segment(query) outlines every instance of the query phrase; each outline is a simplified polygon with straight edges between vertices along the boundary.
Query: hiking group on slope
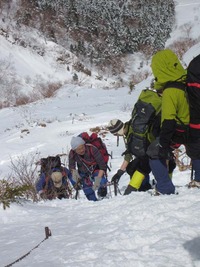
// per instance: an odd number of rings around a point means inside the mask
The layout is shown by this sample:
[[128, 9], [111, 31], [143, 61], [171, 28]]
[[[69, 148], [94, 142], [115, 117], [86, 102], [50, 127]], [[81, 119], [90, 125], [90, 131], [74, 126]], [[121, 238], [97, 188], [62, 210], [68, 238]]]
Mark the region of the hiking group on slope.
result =
[[[112, 183], [117, 184], [124, 173], [127, 172], [130, 176], [130, 181], [123, 195], [127, 195], [135, 191], [145, 191], [151, 188], [149, 174], [152, 172], [156, 182], [155, 187], [155, 194], [175, 194], [175, 187], [173, 183], [172, 174], [176, 166], [173, 151], [183, 145], [185, 145], [187, 155], [191, 158], [192, 166], [194, 173], [194, 179], [189, 183], [189, 187], [200, 187], [200, 111], [199, 92], [200, 86], [198, 77], [200, 77], [200, 55], [192, 60], [187, 70], [184, 69], [176, 55], [170, 49], [166, 49], [157, 52], [152, 56], [151, 66], [154, 77], [153, 89], [146, 89], [142, 91], [133, 109], [131, 119], [124, 123], [118, 119], [112, 119], [108, 125], [108, 130], [117, 137], [122, 136], [124, 140], [126, 149], [124, 153], [123, 161], [116, 173], [111, 179]], [[60, 183], [57, 180], [57, 189], [61, 182], [61, 176], [66, 186], [69, 186], [68, 180], [76, 191], [82, 189], [85, 195], [88, 200], [97, 201], [99, 197], [104, 198], [107, 194], [107, 186], [108, 182], [107, 171], [107, 163], [99, 148], [87, 142], [80, 136], [72, 137], [68, 166], [61, 175], [55, 167], [51, 174], [41, 172], [41, 176], [37, 183], [36, 188], [41, 197], [49, 199], [47, 196], [48, 187], [55, 187], [55, 176], [60, 177]]]

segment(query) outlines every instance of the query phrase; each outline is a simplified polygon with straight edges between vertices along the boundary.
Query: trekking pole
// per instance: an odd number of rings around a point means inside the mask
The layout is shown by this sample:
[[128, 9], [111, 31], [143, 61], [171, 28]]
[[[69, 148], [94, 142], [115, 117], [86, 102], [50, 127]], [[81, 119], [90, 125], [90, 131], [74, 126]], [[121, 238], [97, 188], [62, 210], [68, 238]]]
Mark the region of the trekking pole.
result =
[[77, 201], [78, 195], [79, 191], [78, 193], [79, 189], [78, 191], [78, 185], [76, 185], [76, 191], [75, 198]]
[[107, 187], [109, 188], [109, 195], [112, 199], [111, 185], [110, 183], [108, 185], [107, 183]]
[[118, 192], [121, 196], [122, 194], [119, 188], [118, 183], [114, 182], [109, 182], [109, 185], [113, 185], [114, 187], [114, 192], [115, 196], [117, 196]]
[[191, 165], [191, 174], [190, 179], [192, 182], [194, 173], [193, 164], [191, 164]]
[[117, 148], [119, 145], [119, 135], [117, 135]]
[[118, 185], [116, 181], [115, 180], [113, 186], [114, 184], [114, 193], [116, 197], [117, 195], [117, 191]]
[[118, 183], [116, 183], [116, 189], [119, 194], [122, 195], [122, 194], [119, 188]]
[[75, 198], [77, 201], [78, 197], [79, 191], [81, 188], [81, 182], [79, 178], [78, 180], [74, 187], [76, 190]]

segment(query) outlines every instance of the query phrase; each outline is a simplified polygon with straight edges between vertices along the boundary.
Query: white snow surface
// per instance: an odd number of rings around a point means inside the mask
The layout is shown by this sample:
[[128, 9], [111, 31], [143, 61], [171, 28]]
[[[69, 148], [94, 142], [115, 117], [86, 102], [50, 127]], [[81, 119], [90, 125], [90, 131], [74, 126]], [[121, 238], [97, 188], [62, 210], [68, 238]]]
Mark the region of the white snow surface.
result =
[[[27, 267], [101, 267], [105, 266], [112, 267], [147, 267], [200, 267], [200, 189], [189, 189], [185, 186], [190, 180], [190, 169], [182, 172], [176, 167], [173, 177], [173, 182], [177, 187], [178, 195], [153, 197], [147, 192], [135, 192], [127, 196], [120, 195], [114, 196], [112, 187], [108, 198], [97, 202], [89, 202], [82, 193], [78, 199], [43, 201], [36, 203], [25, 201], [21, 205], [13, 204], [5, 210], [0, 205], [0, 267], [8, 266], [24, 255], [28, 255], [12, 266]], [[69, 152], [71, 137], [96, 126], [106, 126], [110, 119], [117, 118], [125, 121], [129, 119], [134, 104], [141, 90], [149, 85], [150, 78], [137, 85], [135, 91], [129, 94], [129, 87], [124, 87], [116, 89], [95, 88], [95, 78], [91, 77], [90, 82], [93, 86], [69, 84], [64, 85], [54, 98], [39, 101], [25, 106], [9, 108], [0, 110], [0, 137], [1, 141], [0, 160], [0, 171], [1, 179], [6, 178], [10, 171], [10, 161], [22, 157], [37, 153], [42, 157]], [[176, 0], [177, 27], [189, 21], [195, 22], [194, 33], [198, 36], [197, 26], [200, 18], [200, 0], [195, 0]], [[16, 58], [19, 73], [26, 73], [27, 69], [26, 64], [30, 63], [34, 74], [45, 68], [46, 77], [54, 72], [50, 67], [51, 58], [46, 58], [45, 61], [38, 60], [29, 53], [16, 48], [21, 54], [22, 62], [20, 56]], [[124, 150], [123, 139], [117, 147], [115, 138], [108, 132], [104, 139], [109, 151], [113, 153], [113, 157], [110, 162], [112, 168], [108, 175], [109, 181], [120, 166], [123, 160], [121, 154]], [[193, 57], [200, 53], [200, 47], [198, 43], [185, 54], [184, 59], [187, 65]], [[118, 186], [122, 194], [129, 181], [128, 175], [124, 173]], [[10, 53], [9, 47], [0, 42], [0, 55]], [[45, 230], [46, 225], [51, 230], [52, 236], [45, 240]], [[61, 74], [56, 74], [64, 82], [66, 78], [62, 70]], [[177, 36], [178, 28], [176, 28], [170, 37]], [[40, 123], [45, 123], [47, 127], [42, 127]], [[11, 47], [14, 52], [15, 47]]]

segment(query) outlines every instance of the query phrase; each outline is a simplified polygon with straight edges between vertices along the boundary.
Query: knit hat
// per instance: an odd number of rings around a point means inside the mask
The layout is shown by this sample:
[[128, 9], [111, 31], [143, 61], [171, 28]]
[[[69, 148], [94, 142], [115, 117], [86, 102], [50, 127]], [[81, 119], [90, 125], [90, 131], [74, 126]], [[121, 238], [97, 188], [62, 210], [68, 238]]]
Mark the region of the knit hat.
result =
[[108, 129], [112, 134], [116, 134], [122, 136], [124, 134], [123, 131], [124, 124], [121, 120], [117, 119], [114, 119], [110, 121], [108, 125]]
[[57, 172], [53, 172], [51, 175], [51, 178], [53, 182], [55, 187], [58, 188], [60, 188], [62, 185], [62, 173], [58, 171], [55, 171]]
[[85, 142], [81, 137], [77, 136], [78, 137], [72, 137], [71, 142], [71, 146], [72, 150], [76, 150], [79, 146], [85, 144]]

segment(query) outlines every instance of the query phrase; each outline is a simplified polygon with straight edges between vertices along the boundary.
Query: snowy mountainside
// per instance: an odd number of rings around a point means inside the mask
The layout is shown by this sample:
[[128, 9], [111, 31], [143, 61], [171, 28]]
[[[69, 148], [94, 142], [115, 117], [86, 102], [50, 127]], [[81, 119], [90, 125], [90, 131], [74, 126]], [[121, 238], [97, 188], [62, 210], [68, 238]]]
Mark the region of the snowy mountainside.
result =
[[[77, 200], [71, 199], [65, 200], [42, 201], [38, 203], [26, 202], [22, 205], [12, 204], [10, 208], [4, 211], [0, 205], [0, 266], [7, 266], [21, 257], [31, 251], [28, 255], [12, 266], [29, 267], [102, 267], [106, 266], [113, 267], [200, 267], [200, 226], [199, 222], [200, 214], [199, 203], [200, 191], [196, 189], [189, 189], [185, 186], [190, 180], [191, 170], [181, 172], [176, 168], [173, 175], [173, 182], [177, 187], [178, 195], [153, 197], [148, 192], [136, 192], [127, 196], [114, 196], [113, 191], [109, 198], [94, 203], [87, 200], [83, 195]], [[0, 55], [12, 55], [18, 75], [36, 77], [42, 70], [45, 81], [49, 81], [49, 76], [64, 81], [69, 79], [69, 82], [63, 85], [53, 98], [42, 100], [23, 106], [7, 108], [0, 110], [0, 138], [1, 142], [0, 159], [0, 179], [6, 177], [10, 171], [10, 160], [37, 153], [42, 157], [59, 153], [67, 153], [70, 148], [71, 137], [84, 130], [88, 131], [93, 127], [100, 126], [105, 127], [110, 119], [118, 118], [124, 121], [130, 118], [131, 109], [141, 90], [150, 84], [151, 77], [136, 86], [135, 90], [130, 95], [128, 86], [108, 89], [111, 78], [98, 80], [92, 74], [88, 83], [79, 85], [70, 82], [73, 74], [73, 70], [68, 71], [59, 67], [51, 57], [56, 57], [52, 48], [45, 58], [35, 56], [34, 52], [22, 49], [16, 45], [10, 45], [3, 39], [0, 39]], [[194, 19], [194, 10], [198, 12], [200, 5], [200, 0], [178, 0], [176, 9], [180, 7], [178, 12], [176, 34], [171, 35], [172, 39], [182, 32], [178, 30], [185, 20]], [[108, 132], [104, 138], [109, 151], [113, 153], [111, 161], [112, 170], [108, 174], [109, 181], [123, 161], [121, 155], [124, 150], [123, 139], [117, 147], [116, 139]], [[187, 65], [191, 59], [200, 52], [199, 44], [195, 44], [183, 57]], [[125, 173], [118, 184], [122, 194], [129, 181], [129, 176]], [[53, 235], [34, 250], [33, 248], [45, 238], [44, 229], [48, 225]], [[131, 65], [133, 59], [129, 58], [130, 70], [136, 67]], [[25, 60], [29, 65], [24, 65]], [[135, 60], [139, 64], [141, 60]]]

